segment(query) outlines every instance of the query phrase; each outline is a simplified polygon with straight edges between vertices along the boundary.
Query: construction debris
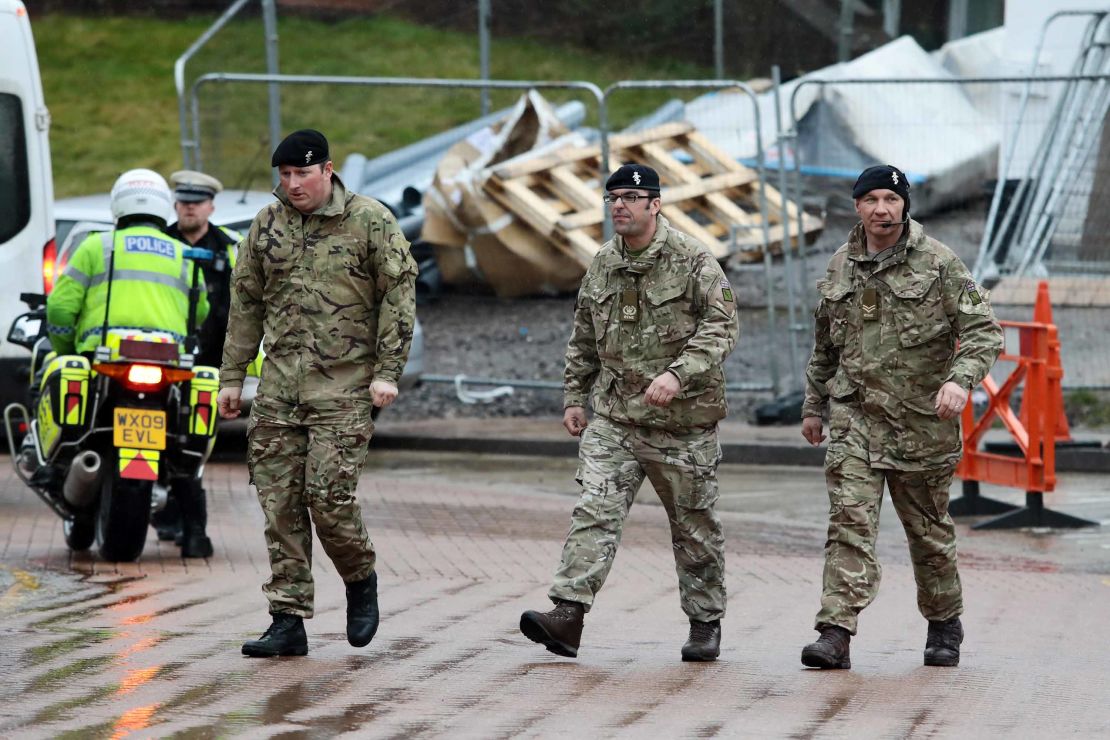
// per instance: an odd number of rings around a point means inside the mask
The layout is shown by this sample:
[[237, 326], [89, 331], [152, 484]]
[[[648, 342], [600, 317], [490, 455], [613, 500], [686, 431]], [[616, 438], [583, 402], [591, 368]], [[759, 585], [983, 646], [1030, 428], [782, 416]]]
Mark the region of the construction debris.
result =
[[[425, 195], [426, 222], [423, 239], [440, 246], [436, 255], [447, 283], [466, 283], [478, 272], [500, 297], [574, 289], [604, 241], [600, 147], [575, 136], [560, 136], [548, 121], [550, 108], [533, 92], [503, 126], [489, 133], [489, 144], [469, 140], [454, 147], [444, 159], [432, 189]], [[797, 246], [798, 214], [795, 204], [785, 201], [777, 190], [765, 184], [761, 195], [757, 172], [734, 161], [686, 122], [680, 122], [609, 137], [611, 166], [630, 161], [648, 165], [660, 172], [662, 212], [675, 227], [702, 241], [719, 260], [756, 261], [762, 259], [765, 241], [773, 254], [780, 254], [788, 233], [792, 247]], [[823, 225], [821, 220], [803, 213], [801, 221], [808, 242], [815, 240]], [[767, 223], [765, 239], [761, 202]]]
[[505, 120], [476, 132], [450, 148], [439, 164], [432, 185], [424, 193], [424, 221], [421, 238], [435, 247], [436, 260], [445, 283], [457, 286], [489, 286], [502, 298], [575, 291], [583, 273], [582, 265], [570, 258], [487, 195], [481, 186], [484, 170], [526, 152], [540, 150], [569, 133], [542, 96], [532, 91], [521, 98]]

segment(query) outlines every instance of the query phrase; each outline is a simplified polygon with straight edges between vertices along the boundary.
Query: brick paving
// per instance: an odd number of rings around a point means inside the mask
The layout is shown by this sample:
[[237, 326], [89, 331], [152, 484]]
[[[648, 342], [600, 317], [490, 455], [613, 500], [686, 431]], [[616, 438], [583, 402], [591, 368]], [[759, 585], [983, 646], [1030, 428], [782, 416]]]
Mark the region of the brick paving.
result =
[[[428, 455], [404, 465], [372, 462], [358, 489], [379, 556], [383, 624], [372, 645], [359, 651], [344, 641], [344, 590], [325, 556], [316, 561], [317, 617], [306, 623], [311, 649], [307, 658], [245, 659], [238, 646], [269, 624], [259, 587], [268, 572], [259, 511], [241, 463], [217, 463], [208, 468], [213, 559], [181, 561], [176, 548], [151, 538], [140, 563], [104, 564], [92, 553], [68, 554], [57, 518], [13, 477], [6, 458], [0, 460], [0, 700], [0, 737], [476, 737], [1104, 737], [1110, 735], [1110, 648], [1105, 634], [1110, 605], [1109, 538], [1099, 530], [1083, 535], [962, 534], [967, 613], [963, 665], [955, 670], [921, 666], [925, 626], [917, 613], [904, 542], [889, 504], [883, 530], [884, 588], [862, 618], [850, 672], [803, 671], [797, 658], [817, 607], [823, 536], [821, 504], [789, 502], [814, 495], [814, 471], [729, 469], [729, 487], [744, 492], [722, 509], [727, 533], [729, 607], [720, 662], [683, 665], [678, 654], [685, 632], [664, 515], [649, 487], [641, 491], [611, 576], [587, 622], [579, 660], [560, 659], [521, 637], [516, 626], [521, 610], [542, 607], [572, 506], [573, 461], [511, 460], [512, 474], [486, 474], [460, 457]], [[757, 505], [762, 487], [787, 499]], [[1110, 504], [1094, 502], [1089, 510], [1110, 519]]]

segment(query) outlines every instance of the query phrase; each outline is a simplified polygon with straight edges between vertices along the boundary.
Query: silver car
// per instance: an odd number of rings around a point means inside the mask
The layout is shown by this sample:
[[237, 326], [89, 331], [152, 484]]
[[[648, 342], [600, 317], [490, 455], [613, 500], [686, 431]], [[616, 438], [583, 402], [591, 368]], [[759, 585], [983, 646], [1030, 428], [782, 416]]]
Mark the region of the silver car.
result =
[[[60, 274], [73, 251], [90, 233], [106, 231], [113, 227], [108, 193], [57, 200], [54, 205], [56, 225], [57, 261], [56, 274]], [[216, 195], [211, 221], [217, 225], [226, 227], [245, 235], [258, 211], [274, 201], [274, 196], [270, 192], [256, 191], [222, 192]], [[399, 384], [402, 390], [409, 389], [419, 382], [423, 372], [423, 331], [418, 319], [414, 325], [414, 334], [409, 357]], [[248, 377], [244, 384], [242, 399], [248, 408], [257, 390], [258, 378]]]

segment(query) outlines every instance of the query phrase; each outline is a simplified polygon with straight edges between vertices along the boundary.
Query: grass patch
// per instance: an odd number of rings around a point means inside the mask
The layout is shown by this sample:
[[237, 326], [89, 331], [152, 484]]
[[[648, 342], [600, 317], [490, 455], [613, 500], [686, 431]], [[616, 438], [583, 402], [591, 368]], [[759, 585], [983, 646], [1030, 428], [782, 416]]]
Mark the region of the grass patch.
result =
[[1077, 390], [1064, 393], [1064, 404], [1066, 416], [1070, 425], [1093, 429], [1110, 427], [1110, 393], [1087, 390]]
[[[53, 118], [51, 140], [56, 196], [61, 197], [106, 191], [121, 171], [145, 166], [167, 174], [182, 165], [177, 100], [173, 84], [173, 62], [212, 22], [211, 16], [172, 21], [141, 17], [94, 18], [49, 13], [33, 20], [46, 99]], [[425, 27], [382, 15], [332, 23], [291, 17], [279, 18], [280, 57], [282, 73], [435, 78], [477, 78], [480, 68], [475, 34]], [[337, 166], [349, 153], [380, 154], [475, 118], [480, 112], [478, 91], [320, 86], [286, 86], [281, 93], [283, 130], [312, 126], [328, 134]], [[265, 86], [222, 83], [205, 87], [201, 92], [203, 165], [230, 185], [269, 187], [269, 150]], [[524, 39], [500, 38], [491, 43], [491, 76], [497, 79], [590, 81], [602, 87], [621, 79], [705, 79], [713, 76], [709, 69], [665, 59], [635, 61], [625, 52], [608, 55]], [[214, 38], [187, 68], [189, 82], [209, 71], [264, 72], [265, 64], [261, 19], [245, 19], [234, 22]], [[677, 94], [666, 90], [622, 92], [612, 100], [610, 124], [619, 128]], [[555, 103], [573, 98], [585, 101], [592, 125], [596, 123], [596, 107], [580, 93], [542, 92]], [[513, 104], [520, 93], [492, 92], [493, 109]]]

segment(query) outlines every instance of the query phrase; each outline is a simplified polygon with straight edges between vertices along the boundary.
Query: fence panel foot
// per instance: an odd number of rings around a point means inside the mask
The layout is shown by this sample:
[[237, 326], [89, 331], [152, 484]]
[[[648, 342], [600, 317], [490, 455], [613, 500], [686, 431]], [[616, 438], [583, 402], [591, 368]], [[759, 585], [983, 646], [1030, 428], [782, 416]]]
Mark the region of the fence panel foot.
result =
[[1097, 522], [1084, 519], [1044, 508], [1042, 492], [1026, 492], [1026, 507], [1008, 513], [971, 526], [974, 530], [993, 529], [1013, 529], [1033, 527], [1056, 528], [1077, 528], [1101, 525]]
[[948, 514], [953, 517], [976, 516], [994, 514], [1001, 514], [1019, 509], [1020, 507], [1002, 501], [981, 496], [980, 491], [979, 481], [965, 480], [962, 484], [962, 497], [949, 501]]

